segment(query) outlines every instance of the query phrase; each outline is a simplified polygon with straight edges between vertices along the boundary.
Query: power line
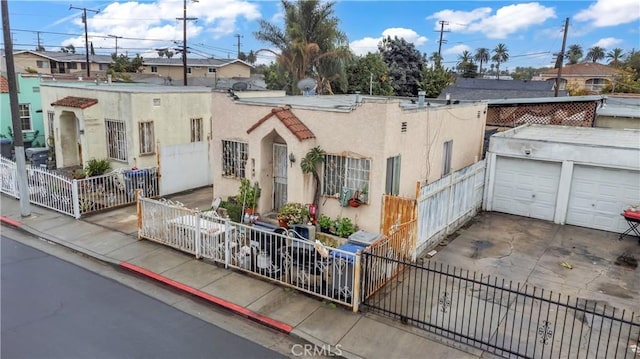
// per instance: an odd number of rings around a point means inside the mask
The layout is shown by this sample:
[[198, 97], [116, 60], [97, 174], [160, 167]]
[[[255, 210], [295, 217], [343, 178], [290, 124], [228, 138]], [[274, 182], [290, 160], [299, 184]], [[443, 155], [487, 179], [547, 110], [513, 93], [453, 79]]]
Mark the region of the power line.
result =
[[446, 32], [451, 32], [448, 30], [444, 30], [444, 26], [449, 24], [449, 22], [444, 20], [440, 20], [439, 23], [441, 26], [440, 31], [440, 35], [438, 43], [438, 55], [437, 64], [439, 67], [442, 58], [441, 56], [441, 52], [442, 44], [448, 42], [445, 40], [443, 40], [443, 33]]
[[84, 24], [85, 45], [86, 55], [86, 62], [87, 76], [89, 79], [90, 75], [89, 50], [88, 36], [87, 23], [87, 11], [93, 12], [97, 14], [100, 11], [98, 10], [87, 9], [86, 7], [81, 8], [70, 5], [69, 10], [74, 9], [83, 10], [82, 21]]

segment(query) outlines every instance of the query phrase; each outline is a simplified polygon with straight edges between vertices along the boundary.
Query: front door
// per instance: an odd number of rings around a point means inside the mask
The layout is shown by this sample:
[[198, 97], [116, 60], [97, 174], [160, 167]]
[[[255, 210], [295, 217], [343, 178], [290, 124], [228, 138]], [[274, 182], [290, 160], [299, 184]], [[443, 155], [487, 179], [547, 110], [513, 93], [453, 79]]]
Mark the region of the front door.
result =
[[284, 144], [273, 144], [273, 167], [274, 189], [273, 193], [274, 197], [273, 204], [274, 202], [274, 210], [278, 211], [287, 201], [287, 146]]

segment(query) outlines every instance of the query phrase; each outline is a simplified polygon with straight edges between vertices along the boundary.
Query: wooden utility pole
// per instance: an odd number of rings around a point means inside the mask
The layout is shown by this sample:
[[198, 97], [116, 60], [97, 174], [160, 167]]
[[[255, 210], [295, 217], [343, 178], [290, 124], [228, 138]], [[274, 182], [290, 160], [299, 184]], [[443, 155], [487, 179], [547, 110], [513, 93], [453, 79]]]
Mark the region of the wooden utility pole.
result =
[[554, 96], [554, 97], [558, 97], [559, 90], [562, 73], [563, 64], [564, 60], [564, 56], [566, 45], [566, 41], [568, 32], [569, 22], [569, 18], [567, 17], [565, 21], [563, 39], [561, 51], [559, 55], [559, 66], [557, 75], [555, 83]]
[[17, 175], [21, 216], [26, 217], [31, 215], [28, 186], [27, 179], [25, 155], [21, 121], [19, 115], [19, 107], [16, 75], [13, 54], [13, 49], [8, 11], [8, 5], [7, 0], [1, 0], [2, 22], [4, 41], [5, 47], [4, 47], [6, 62], [9, 91], [10, 109], [12, 122], [13, 140], [16, 161]]
[[87, 11], [93, 12], [97, 14], [100, 10], [94, 10], [88, 9], [85, 7], [81, 8], [70, 5], [69, 10], [74, 9], [83, 10], [82, 21], [84, 24], [85, 39], [85, 43], [86, 63], [87, 77], [90, 78], [90, 71], [89, 50], [88, 34], [87, 23]]
[[115, 38], [115, 53], [117, 59], [118, 53], [118, 38], [122, 38], [122, 36], [110, 35], [106, 35], [109, 37]]
[[438, 54], [437, 65], [439, 68], [442, 59], [441, 52], [441, 50], [442, 44], [447, 42], [447, 40], [443, 40], [443, 33], [445, 32], [449, 32], [449, 30], [444, 30], [444, 26], [449, 24], [449, 22], [447, 21], [442, 20], [438, 22], [441, 24], [440, 35], [438, 43], [439, 45], [438, 50]]
[[[183, 20], [183, 47], [182, 51], [183, 69], [183, 85], [187, 87], [187, 20], [195, 20], [198, 18], [192, 17], [187, 17], [187, 0], [183, 0], [183, 18], [175, 18], [178, 20]], [[196, 0], [190, 0], [193, 2], [199, 2]]]
[[241, 49], [241, 39], [243, 36], [239, 34], [237, 34], [233, 36], [237, 38], [237, 59], [241, 58], [240, 57]]

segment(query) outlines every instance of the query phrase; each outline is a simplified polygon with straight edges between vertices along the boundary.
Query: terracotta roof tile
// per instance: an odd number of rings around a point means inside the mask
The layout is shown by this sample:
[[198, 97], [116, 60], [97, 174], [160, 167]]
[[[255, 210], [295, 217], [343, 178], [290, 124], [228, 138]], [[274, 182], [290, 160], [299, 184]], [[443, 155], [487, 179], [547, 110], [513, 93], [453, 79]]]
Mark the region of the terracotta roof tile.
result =
[[87, 108], [94, 105], [98, 103], [97, 99], [68, 96], [64, 98], [55, 102], [51, 103], [52, 106], [61, 106], [78, 108], [83, 109]]
[[280, 107], [278, 108], [273, 108], [270, 113], [265, 116], [255, 123], [252, 127], [247, 130], [247, 133], [250, 133], [262, 124], [275, 115], [300, 141], [307, 139], [315, 138], [315, 136], [304, 123], [301, 122], [291, 111], [289, 107]]
[[9, 86], [7, 78], [3, 77], [5, 76], [0, 76], [0, 93], [8, 93], [9, 91]]

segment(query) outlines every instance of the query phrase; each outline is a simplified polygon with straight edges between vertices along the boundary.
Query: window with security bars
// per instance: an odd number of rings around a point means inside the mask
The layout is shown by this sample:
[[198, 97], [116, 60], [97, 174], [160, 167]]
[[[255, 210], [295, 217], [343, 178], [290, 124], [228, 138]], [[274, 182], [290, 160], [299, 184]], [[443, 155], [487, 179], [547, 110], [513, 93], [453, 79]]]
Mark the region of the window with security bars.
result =
[[330, 155], [325, 155], [323, 167], [324, 170], [323, 177], [322, 195], [333, 196], [340, 195], [343, 188], [348, 188], [352, 194], [357, 190], [361, 192], [368, 191], [370, 174], [370, 160], [342, 156]]
[[396, 156], [387, 158], [386, 178], [385, 187], [385, 193], [393, 195], [399, 195], [400, 183], [400, 177], [401, 159], [400, 154]]
[[248, 143], [228, 140], [222, 140], [222, 166], [223, 175], [238, 178], [245, 178], [245, 168], [248, 156]]
[[30, 108], [30, 104], [19, 104], [19, 114], [21, 125], [22, 130], [31, 130], [32, 128], [31, 119]]
[[147, 154], [153, 154], [155, 146], [154, 145], [154, 133], [153, 122], [139, 122], [139, 127], [140, 155]]
[[192, 118], [191, 121], [191, 142], [198, 142], [202, 141], [203, 135], [202, 136], [203, 130], [203, 119], [201, 118]]
[[127, 144], [126, 127], [124, 121], [109, 119], [105, 119], [107, 150], [107, 156], [111, 159], [123, 161], [127, 161]]

